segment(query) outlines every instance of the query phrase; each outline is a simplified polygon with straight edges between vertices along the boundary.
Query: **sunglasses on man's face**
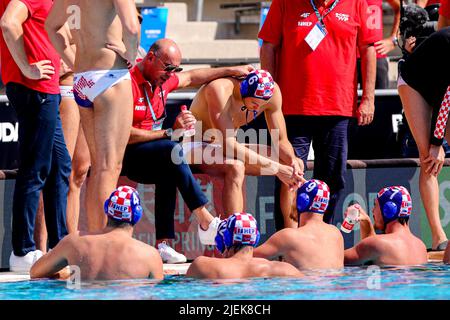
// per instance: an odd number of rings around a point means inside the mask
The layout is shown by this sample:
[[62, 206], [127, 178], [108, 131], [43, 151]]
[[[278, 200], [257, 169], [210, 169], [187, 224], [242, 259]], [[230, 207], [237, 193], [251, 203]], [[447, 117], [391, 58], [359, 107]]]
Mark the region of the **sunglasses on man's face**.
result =
[[163, 71], [169, 73], [177, 73], [182, 71], [184, 69], [179, 66], [171, 64], [166, 64], [159, 56], [155, 54], [155, 58], [156, 57], [162, 62], [164, 66]]

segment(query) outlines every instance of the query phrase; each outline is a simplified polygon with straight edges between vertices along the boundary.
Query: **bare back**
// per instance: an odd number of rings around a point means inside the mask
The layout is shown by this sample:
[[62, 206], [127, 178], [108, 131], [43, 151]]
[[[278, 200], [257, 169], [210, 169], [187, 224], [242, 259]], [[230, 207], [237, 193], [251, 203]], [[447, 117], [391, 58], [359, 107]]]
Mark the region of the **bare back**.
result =
[[142, 242], [120, 233], [112, 231], [104, 234], [94, 234], [73, 236], [71, 249], [67, 256], [69, 265], [75, 265], [80, 267], [81, 271], [82, 279], [87, 280], [127, 279], [146, 278], [153, 278], [162, 274], [162, 261], [156, 249]]
[[396, 232], [391, 234], [378, 235], [373, 238], [377, 240], [377, 251], [379, 252], [378, 256], [373, 263], [380, 265], [418, 265], [428, 263], [428, 256], [425, 244], [418, 238], [409, 232]]
[[344, 243], [343, 238], [340, 232], [335, 226], [320, 222], [318, 223], [311, 223], [297, 229], [291, 229], [288, 239], [285, 239], [291, 243], [286, 244], [284, 257], [283, 261], [290, 263], [300, 269], [339, 269], [344, 267]]
[[126, 62], [120, 56], [110, 49], [106, 48], [107, 43], [122, 43], [122, 25], [116, 11], [112, 0], [66, 0], [69, 26], [77, 49], [76, 52], [74, 72], [82, 72], [92, 70], [126, 69]]
[[286, 262], [271, 261], [261, 258], [253, 258], [246, 260], [232, 257], [219, 259], [221, 258], [200, 257], [195, 260], [187, 272], [187, 276], [209, 279], [236, 279], [262, 277], [300, 277], [303, 275], [294, 267]]

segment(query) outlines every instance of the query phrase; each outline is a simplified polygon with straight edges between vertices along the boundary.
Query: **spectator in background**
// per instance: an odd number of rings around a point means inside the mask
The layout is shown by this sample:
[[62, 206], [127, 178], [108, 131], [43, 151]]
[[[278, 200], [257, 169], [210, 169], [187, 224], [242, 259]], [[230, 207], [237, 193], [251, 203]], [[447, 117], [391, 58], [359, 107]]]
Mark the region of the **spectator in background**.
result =
[[[430, 225], [432, 236], [432, 251], [445, 251], [448, 241], [440, 220], [439, 207], [439, 187], [438, 176], [443, 166], [445, 154], [442, 145], [444, 137], [449, 142], [450, 134], [447, 128], [450, 97], [450, 26], [432, 34], [413, 50], [410, 49], [418, 36], [413, 33], [404, 32], [406, 39], [406, 47], [411, 51], [399, 65], [398, 89], [408, 123], [419, 151], [420, 163], [419, 189], [426, 214]], [[421, 28], [409, 29], [414, 30]]]
[[68, 185], [71, 168], [70, 157], [65, 143], [58, 110], [60, 101], [59, 78], [60, 58], [53, 48], [45, 31], [44, 24], [52, 5], [52, 0], [1, 0], [0, 5], [2, 36], [0, 40], [2, 67], [1, 71], [6, 87], [7, 97], [17, 113], [19, 124], [19, 151], [20, 163], [14, 191], [13, 206], [12, 240], [13, 250], [10, 257], [10, 271], [28, 271], [33, 263], [42, 256], [42, 252], [36, 249], [33, 234], [40, 193], [43, 192], [47, 228], [49, 235], [49, 248], [54, 248], [67, 233], [66, 224], [66, 212]]
[[[374, 44], [378, 38], [367, 28], [368, 9], [366, 0], [343, 0], [339, 1], [321, 0], [310, 1], [296, 0], [274, 0], [259, 36], [263, 41], [261, 52], [261, 66], [273, 74], [283, 93], [283, 110], [286, 120], [288, 135], [298, 157], [306, 163], [311, 141], [315, 152], [314, 178], [325, 181], [330, 187], [332, 195], [328, 209], [324, 217], [324, 222], [332, 222], [333, 215], [340, 193], [344, 189], [348, 145], [347, 132], [349, 122], [352, 117], [358, 117], [358, 125], [368, 125], [373, 121], [374, 111], [374, 91], [376, 71], [376, 53]], [[356, 53], [358, 48], [361, 55], [363, 90], [361, 102], [357, 107]], [[290, 192], [277, 181], [275, 199], [275, 215], [277, 230], [287, 226], [279, 223], [280, 211], [279, 193]], [[291, 204], [288, 209], [281, 210], [284, 217], [290, 215]], [[289, 204], [295, 201], [295, 192], [291, 192]], [[320, 28], [327, 29], [325, 37]]]
[[441, 0], [441, 5], [439, 9], [439, 13], [438, 28], [439, 30], [446, 27], [450, 26], [450, 0]]
[[[369, 29], [374, 32], [379, 40], [375, 43], [377, 61], [376, 66], [376, 76], [375, 89], [389, 89], [389, 59], [387, 58], [387, 54], [395, 49], [398, 43], [397, 37], [400, 21], [400, 0], [389, 0], [387, 1], [394, 11], [394, 19], [391, 31], [387, 38], [383, 38], [383, 15], [382, 0], [365, 0], [367, 1], [369, 13], [368, 24]], [[358, 51], [358, 84], [361, 84], [362, 80], [361, 69], [361, 63]]]
[[[180, 146], [177, 140], [182, 136], [174, 137], [195, 123], [195, 119], [189, 111], [183, 111], [178, 115], [173, 128], [167, 129], [162, 128], [165, 117], [165, 110], [168, 94], [175, 90], [191, 86], [199, 86], [220, 77], [231, 76], [241, 77], [249, 73], [254, 68], [247, 66], [197, 69], [180, 73], [181, 53], [176, 43], [169, 39], [162, 39], [155, 42], [143, 60], [130, 70], [134, 102], [133, 107], [134, 112], [133, 121], [129, 143], [126, 149], [122, 174], [136, 182], [148, 184], [152, 183], [156, 184], [155, 199], [155, 221], [157, 246], [164, 262], [171, 263], [181, 263], [186, 262], [186, 257], [178, 253], [168, 245], [169, 239], [175, 239], [174, 224], [174, 217], [176, 201], [176, 193], [178, 188], [189, 209], [197, 216], [200, 227], [208, 231], [209, 223], [212, 227], [219, 222], [218, 218], [213, 219], [205, 206], [208, 201], [186, 162], [175, 163], [172, 157], [173, 149]], [[216, 167], [216, 175], [220, 175], [225, 180], [225, 190], [235, 183], [236, 178], [243, 180], [243, 175], [234, 175], [241, 168], [237, 164], [229, 162]], [[203, 244], [214, 244], [214, 240], [216, 229], [212, 229], [212, 237], [208, 243], [202, 235], [202, 230], [198, 231]], [[178, 151], [173, 153], [183, 157]]]

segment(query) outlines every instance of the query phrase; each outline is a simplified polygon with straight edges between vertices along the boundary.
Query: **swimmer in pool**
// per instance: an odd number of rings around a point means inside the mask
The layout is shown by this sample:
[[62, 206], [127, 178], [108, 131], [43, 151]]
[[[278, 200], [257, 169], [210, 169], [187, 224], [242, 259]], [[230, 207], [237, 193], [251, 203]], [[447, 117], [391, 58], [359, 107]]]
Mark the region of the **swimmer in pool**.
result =
[[224, 258], [216, 258], [201, 256], [195, 259], [187, 271], [187, 276], [190, 277], [212, 279], [232, 279], [258, 277], [301, 277], [302, 275], [297, 269], [288, 263], [275, 261], [269, 261], [265, 259], [253, 257], [253, 249], [258, 243], [260, 235], [258, 230], [256, 221], [252, 215], [247, 213], [236, 213], [220, 223], [216, 238], [216, 244], [217, 248], [222, 254]]
[[[408, 223], [411, 213], [412, 207], [412, 203], [410, 195], [407, 189], [402, 186], [392, 186], [384, 188], [378, 193], [373, 210], [374, 226], [366, 212], [360, 207], [356, 205], [360, 212], [360, 218], [361, 242], [352, 248], [345, 250], [345, 265], [361, 265], [365, 264], [388, 265], [417, 265], [429, 262], [425, 244], [418, 238], [411, 233]], [[375, 234], [375, 229], [382, 230], [386, 234], [380, 235]]]
[[330, 191], [328, 185], [320, 180], [313, 179], [308, 181], [298, 189], [297, 198], [297, 209], [299, 217], [299, 228], [286, 228], [279, 231], [274, 234], [263, 244], [255, 249], [255, 256], [270, 259], [277, 258], [281, 256], [283, 260], [293, 265], [300, 270], [309, 269], [341, 269], [344, 265], [344, 242], [341, 232], [333, 225], [328, 224], [323, 221], [323, 216], [328, 206], [330, 195]]
[[104, 205], [104, 209], [108, 220], [107, 225], [102, 231], [86, 233], [78, 232], [70, 234], [61, 240], [55, 248], [36, 262], [32, 267], [30, 273], [31, 278], [46, 278], [55, 277], [64, 267], [73, 265], [80, 267], [82, 280], [109, 280], [146, 278], [163, 279], [163, 262], [157, 250], [149, 245], [132, 238], [134, 226], [141, 218], [142, 210], [138, 192], [131, 187], [121, 186], [114, 191]]

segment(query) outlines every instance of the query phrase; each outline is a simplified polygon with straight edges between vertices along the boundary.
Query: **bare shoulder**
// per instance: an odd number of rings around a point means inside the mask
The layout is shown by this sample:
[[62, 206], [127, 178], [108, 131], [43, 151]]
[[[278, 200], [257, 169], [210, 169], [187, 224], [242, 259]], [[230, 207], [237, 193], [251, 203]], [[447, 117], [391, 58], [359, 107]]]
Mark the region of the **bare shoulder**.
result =
[[158, 250], [154, 247], [139, 240], [133, 239], [133, 245], [138, 251], [143, 252], [148, 256], [150, 257], [154, 257], [156, 256], [160, 257]]
[[234, 85], [234, 81], [230, 78], [221, 78], [214, 80], [204, 86], [204, 91], [206, 96], [213, 96], [224, 95], [231, 95], [233, 91]]
[[196, 277], [200, 278], [207, 277], [212, 273], [215, 268], [216, 262], [215, 264], [215, 260], [217, 259], [204, 256], [199, 256], [192, 262], [187, 271], [186, 276], [191, 277]]
[[356, 246], [361, 250], [369, 250], [375, 252], [380, 252], [385, 245], [391, 243], [385, 237], [385, 235], [374, 235], [361, 240], [361, 242]]
[[331, 233], [335, 236], [337, 240], [342, 240], [343, 242], [343, 237], [341, 231], [334, 225], [328, 225], [330, 230], [330, 234]]

